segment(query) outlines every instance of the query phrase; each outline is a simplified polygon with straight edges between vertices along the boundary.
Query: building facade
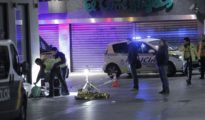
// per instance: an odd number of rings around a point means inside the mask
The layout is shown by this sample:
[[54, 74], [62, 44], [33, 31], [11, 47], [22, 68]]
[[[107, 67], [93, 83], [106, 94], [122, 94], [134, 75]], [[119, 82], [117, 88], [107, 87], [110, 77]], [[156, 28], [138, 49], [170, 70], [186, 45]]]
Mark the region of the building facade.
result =
[[184, 37], [190, 37], [192, 41], [196, 43], [198, 42], [203, 31], [203, 8], [201, 4], [205, 4], [202, 0], [130, 0], [64, 0], [54, 1], [50, 0], [45, 2], [40, 2], [39, 13], [39, 28], [40, 34], [48, 43], [57, 47], [66, 54], [71, 71], [81, 71], [88, 66], [91, 70], [96, 71], [102, 70], [104, 59], [103, 57], [106, 49], [107, 44], [128, 38], [137, 37], [135, 36], [145, 37], [150, 36], [154, 38], [164, 38], [171, 44], [177, 46], [181, 45]]
[[36, 48], [41, 48], [39, 47], [38, 28], [38, 1], [34, 0], [0, 0], [0, 16], [1, 14], [0, 21], [0, 29], [1, 39], [11, 39], [16, 45], [20, 56], [19, 57], [20, 62], [24, 62], [25, 61], [29, 64], [30, 68], [35, 68], [29, 70], [28, 77], [28, 82], [32, 83], [32, 79], [35, 79], [36, 74], [37, 74], [34, 69], [36, 69], [37, 68], [34, 63], [36, 57], [39, 57], [39, 50], [36, 50]]

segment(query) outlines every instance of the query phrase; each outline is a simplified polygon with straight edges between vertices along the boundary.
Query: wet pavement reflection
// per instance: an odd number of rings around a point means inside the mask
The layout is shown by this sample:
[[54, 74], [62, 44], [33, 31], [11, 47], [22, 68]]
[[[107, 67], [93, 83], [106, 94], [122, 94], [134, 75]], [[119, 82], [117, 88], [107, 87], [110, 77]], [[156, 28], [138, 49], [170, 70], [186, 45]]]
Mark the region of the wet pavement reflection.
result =
[[154, 77], [140, 78], [140, 89], [138, 92], [134, 92], [130, 91], [132, 86], [132, 80], [126, 77], [122, 77], [119, 79], [120, 83], [120, 88], [112, 88], [110, 82], [106, 82], [110, 80], [104, 73], [99, 75], [94, 75], [90, 77], [90, 81], [94, 84], [98, 86], [103, 92], [107, 92], [111, 95], [110, 99], [94, 100], [89, 101], [83, 100], [75, 100], [74, 95], [75, 97], [74, 91], [75, 92], [84, 85], [84, 80], [83, 76], [71, 76], [68, 81], [70, 91], [74, 93], [69, 96], [63, 96], [51, 98], [41, 98], [29, 99], [28, 112], [28, 120], [204, 120], [205, 98], [205, 81], [199, 80], [198, 75], [193, 75], [193, 85], [189, 86], [186, 86], [186, 77], [181, 76], [173, 77], [169, 78], [170, 82], [170, 95], [161, 95], [157, 93], [161, 90], [161, 85], [160, 81], [158, 77]]

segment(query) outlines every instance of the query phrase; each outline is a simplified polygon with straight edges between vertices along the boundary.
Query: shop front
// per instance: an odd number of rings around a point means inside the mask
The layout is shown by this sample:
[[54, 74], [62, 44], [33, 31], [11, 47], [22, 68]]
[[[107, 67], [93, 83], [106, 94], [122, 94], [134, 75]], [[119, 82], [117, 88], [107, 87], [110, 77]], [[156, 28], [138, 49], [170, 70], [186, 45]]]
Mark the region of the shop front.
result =
[[30, 68], [27, 74], [27, 82], [31, 83], [35, 78], [36, 76], [36, 72], [35, 72], [38, 68], [34, 63], [35, 59], [39, 56], [39, 51], [35, 49], [39, 47], [39, 44], [38, 37], [38, 17], [37, 19], [38, 11], [38, 3], [37, 1], [29, 0], [24, 1], [20, 0], [14, 0], [16, 1], [10, 0], [0, 0], [0, 16], [1, 14], [0, 21], [0, 40], [12, 40], [15, 44], [17, 48], [17, 51], [19, 55], [19, 62], [21, 63], [23, 62], [27, 62]]
[[[68, 8], [66, 12], [62, 13], [43, 13], [38, 16], [40, 16], [39, 27], [40, 35], [50, 44], [57, 47], [66, 54], [71, 71], [76, 72], [82, 71], [87, 67], [89, 67], [91, 71], [102, 71], [102, 67], [104, 62], [104, 54], [105, 54], [107, 45], [112, 42], [116, 42], [124, 40], [128, 38], [134, 38], [139, 37], [144, 38], [148, 37], [165, 39], [171, 44], [176, 47], [182, 44], [184, 37], [190, 37], [193, 42], [196, 43], [198, 42], [200, 34], [199, 26], [199, 22], [196, 15], [189, 10], [189, 6], [191, 6], [193, 1], [186, 2], [186, 3], [181, 9], [177, 8], [183, 3], [183, 0], [181, 2], [174, 0], [169, 0], [165, 3], [159, 3], [159, 5], [153, 5], [154, 9], [150, 10], [150, 6], [142, 7], [142, 3], [138, 3], [135, 1], [139, 6], [126, 7], [124, 4], [129, 2], [117, 2], [117, 0], [112, 0], [116, 2], [111, 2], [110, 6], [106, 3], [102, 4], [102, 0], [93, 0], [97, 3], [95, 4], [88, 0], [77, 0], [75, 5], [72, 1], [66, 2]], [[49, 11], [49, 2], [45, 3], [42, 3], [42, 6], [46, 6]], [[139, 9], [132, 9], [137, 7]]]

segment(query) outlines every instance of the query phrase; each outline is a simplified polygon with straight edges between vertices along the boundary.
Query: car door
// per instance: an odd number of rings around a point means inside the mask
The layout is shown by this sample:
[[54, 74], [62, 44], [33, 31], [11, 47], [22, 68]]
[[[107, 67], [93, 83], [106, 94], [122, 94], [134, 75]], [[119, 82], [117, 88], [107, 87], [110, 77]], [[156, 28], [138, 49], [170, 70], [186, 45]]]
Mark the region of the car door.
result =
[[11, 85], [10, 81], [12, 78], [11, 73], [12, 69], [10, 57], [11, 57], [9, 53], [9, 47], [6, 45], [0, 45], [0, 114], [4, 114], [6, 112], [11, 111], [11, 89], [10, 85]]
[[138, 42], [138, 51], [141, 63], [142, 63], [142, 68], [140, 69], [139, 70], [143, 72], [155, 72], [157, 71], [156, 66], [156, 58], [154, 52], [155, 54], [156, 50], [154, 50], [151, 46], [144, 42]]
[[10, 80], [10, 84], [11, 100], [12, 98], [11, 102], [11, 106], [13, 110], [18, 110], [20, 108], [22, 97], [23, 91], [22, 87], [23, 89], [23, 79], [20, 74], [20, 67], [18, 54], [14, 45], [12, 44], [10, 45], [11, 57], [11, 65], [13, 69], [11, 71], [11, 75], [10, 73], [11, 78]]
[[127, 59], [128, 51], [128, 46], [127, 42], [123, 42], [115, 44], [111, 47], [113, 47], [113, 49], [115, 56], [112, 56], [114, 63], [116, 63], [120, 69], [122, 73], [127, 72], [128, 70], [128, 63]]

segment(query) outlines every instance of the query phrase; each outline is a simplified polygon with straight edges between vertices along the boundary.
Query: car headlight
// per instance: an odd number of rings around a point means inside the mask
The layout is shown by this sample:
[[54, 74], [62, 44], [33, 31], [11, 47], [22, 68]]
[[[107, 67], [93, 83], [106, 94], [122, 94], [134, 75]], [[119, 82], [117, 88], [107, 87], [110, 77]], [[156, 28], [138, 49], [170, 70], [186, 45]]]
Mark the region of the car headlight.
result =
[[174, 57], [178, 59], [181, 59], [182, 61], [183, 57], [179, 55], [171, 55]]
[[179, 56], [179, 59], [183, 60], [183, 56]]

